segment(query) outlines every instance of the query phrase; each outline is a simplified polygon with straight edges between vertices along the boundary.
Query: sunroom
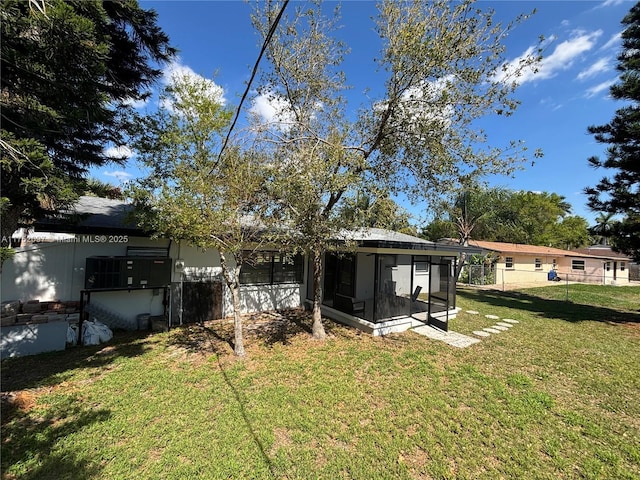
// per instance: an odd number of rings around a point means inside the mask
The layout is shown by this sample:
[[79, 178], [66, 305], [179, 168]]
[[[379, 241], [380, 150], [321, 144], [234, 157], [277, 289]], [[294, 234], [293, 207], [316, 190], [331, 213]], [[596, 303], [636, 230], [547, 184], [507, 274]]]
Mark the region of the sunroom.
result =
[[[328, 317], [354, 326], [374, 335], [382, 335], [428, 324], [447, 331], [449, 320], [456, 316], [456, 287], [455, 270], [459, 253], [463, 250], [476, 250], [457, 246], [434, 243], [416, 237], [381, 229], [367, 229], [354, 233], [351, 239], [358, 246], [351, 249], [325, 254], [324, 269], [322, 313]], [[312, 298], [313, 284], [309, 267], [309, 278], [307, 282], [307, 301]]]

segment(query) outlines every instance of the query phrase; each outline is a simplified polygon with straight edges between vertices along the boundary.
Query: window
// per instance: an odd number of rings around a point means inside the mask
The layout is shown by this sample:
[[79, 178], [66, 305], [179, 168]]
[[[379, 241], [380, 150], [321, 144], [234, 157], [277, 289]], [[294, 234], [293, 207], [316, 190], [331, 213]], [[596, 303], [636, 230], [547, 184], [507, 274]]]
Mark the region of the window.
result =
[[584, 271], [585, 269], [585, 261], [583, 260], [572, 260], [572, 270], [580, 270]]
[[289, 256], [276, 252], [259, 252], [252, 255], [246, 254], [250, 258], [243, 263], [240, 275], [240, 284], [271, 284], [294, 283], [302, 283], [304, 264], [302, 255]]
[[625, 262], [620, 262], [620, 271], [624, 271], [626, 267], [625, 264]]
[[513, 257], [506, 257], [505, 260], [505, 264], [506, 268], [514, 268], [514, 262]]
[[542, 260], [539, 258], [535, 258], [535, 269], [537, 270], [541, 270], [542, 268]]
[[418, 261], [416, 262], [415, 263], [415, 272], [420, 274], [421, 273], [429, 273], [428, 262], [424, 261]]
[[606, 262], [605, 266], [606, 270], [606, 271], [610, 271], [611, 269], [611, 262]]

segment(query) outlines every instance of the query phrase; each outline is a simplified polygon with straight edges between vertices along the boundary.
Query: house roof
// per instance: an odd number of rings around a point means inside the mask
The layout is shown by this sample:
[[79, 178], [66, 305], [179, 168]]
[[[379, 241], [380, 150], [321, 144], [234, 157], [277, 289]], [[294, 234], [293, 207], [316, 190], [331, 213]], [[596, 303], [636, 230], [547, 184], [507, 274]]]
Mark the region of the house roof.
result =
[[[147, 234], [137, 226], [130, 216], [134, 206], [126, 201], [87, 196], [82, 196], [70, 210], [62, 211], [59, 215], [38, 220], [34, 226], [38, 232], [58, 232], [82, 234], [101, 234], [143, 236]], [[389, 230], [377, 228], [363, 228], [344, 232], [339, 240], [355, 241], [360, 247], [430, 251], [436, 251], [480, 253], [480, 249], [442, 243], [433, 242], [417, 237]], [[247, 223], [250, 225], [256, 225], [255, 219]]]
[[95, 233], [118, 235], [126, 234], [133, 235], [144, 235], [144, 233], [129, 216], [134, 206], [122, 200], [115, 200], [90, 196], [81, 196], [72, 208], [61, 211], [59, 215], [37, 220], [34, 225], [36, 231], [49, 232], [58, 232], [84, 234]]
[[594, 245], [589, 247], [576, 249], [574, 251], [594, 256], [625, 260], [633, 260], [629, 256], [622, 253], [613, 251], [610, 246], [600, 245]]
[[421, 238], [389, 230], [378, 228], [362, 228], [343, 233], [343, 239], [349, 241], [355, 241], [360, 247], [398, 249], [404, 249], [430, 251], [436, 251], [440, 250], [448, 252], [458, 252], [465, 251], [468, 253], [480, 253], [479, 248], [467, 247], [446, 243], [434, 242]]
[[469, 244], [479, 247], [485, 250], [489, 250], [505, 254], [540, 255], [569, 257], [590, 258], [603, 258], [610, 259], [615, 257], [608, 253], [596, 253], [598, 252], [589, 253], [583, 252], [582, 249], [573, 251], [541, 246], [521, 244], [471, 240]]

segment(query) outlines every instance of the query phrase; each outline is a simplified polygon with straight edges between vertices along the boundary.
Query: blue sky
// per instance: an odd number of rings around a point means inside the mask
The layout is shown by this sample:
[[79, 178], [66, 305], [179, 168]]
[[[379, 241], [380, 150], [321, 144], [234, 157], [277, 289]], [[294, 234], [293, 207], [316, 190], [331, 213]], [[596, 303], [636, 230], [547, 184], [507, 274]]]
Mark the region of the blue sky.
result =
[[[509, 118], [496, 117], [485, 121], [490, 144], [502, 145], [513, 139], [524, 139], [532, 156], [535, 149], [541, 148], [545, 156], [528, 164], [512, 178], [498, 176], [488, 179], [490, 184], [520, 190], [555, 192], [566, 197], [573, 207], [573, 214], [584, 216], [592, 224], [596, 214], [587, 209], [583, 188], [594, 185], [607, 172], [594, 170], [587, 165], [587, 157], [603, 154], [606, 147], [596, 143], [586, 130], [589, 125], [608, 123], [622, 104], [609, 98], [609, 86], [617, 80], [616, 57], [620, 49], [621, 21], [635, 2], [615, 0], [597, 1], [550, 1], [480, 1], [480, 8], [494, 8], [496, 19], [505, 22], [520, 14], [536, 9], [537, 13], [515, 29], [505, 42], [508, 60], [515, 60], [536, 44], [541, 35], [548, 39], [539, 73], [523, 76], [516, 97], [522, 102], [517, 112]], [[250, 23], [250, 6], [241, 1], [142, 1], [141, 6], [157, 10], [160, 25], [180, 52], [176, 64], [169, 67], [212, 78], [224, 91], [224, 98], [230, 105], [237, 106], [259, 51], [258, 38]], [[368, 86], [375, 88], [383, 79], [376, 80], [373, 61], [379, 47], [371, 18], [376, 13], [374, 1], [342, 1], [342, 22], [341, 37], [352, 49], [344, 64], [348, 83], [354, 87], [350, 93], [354, 110], [358, 105], [357, 97]], [[93, 171], [91, 175], [115, 184], [139, 174], [133, 157], [125, 167], [114, 165]], [[418, 218], [424, 217], [424, 206], [402, 205]]]

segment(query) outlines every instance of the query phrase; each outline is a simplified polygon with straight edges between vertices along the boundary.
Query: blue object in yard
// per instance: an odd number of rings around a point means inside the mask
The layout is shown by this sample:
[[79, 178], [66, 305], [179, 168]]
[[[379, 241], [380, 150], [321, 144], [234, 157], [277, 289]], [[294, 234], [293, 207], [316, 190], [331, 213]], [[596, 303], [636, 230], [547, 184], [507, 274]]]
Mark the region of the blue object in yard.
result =
[[552, 270], [548, 272], [548, 279], [549, 281], [553, 281], [556, 280], [557, 274], [555, 270]]

